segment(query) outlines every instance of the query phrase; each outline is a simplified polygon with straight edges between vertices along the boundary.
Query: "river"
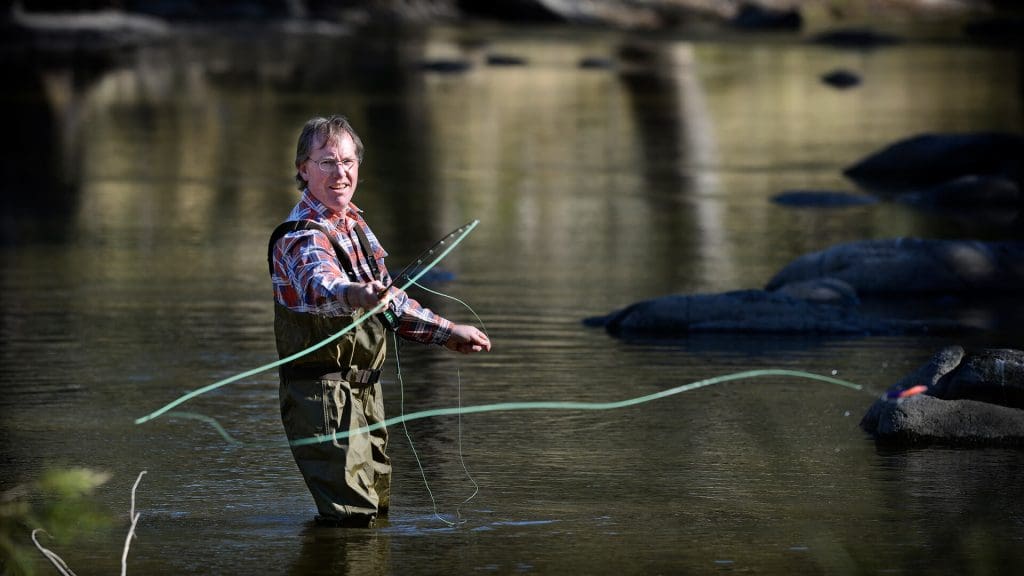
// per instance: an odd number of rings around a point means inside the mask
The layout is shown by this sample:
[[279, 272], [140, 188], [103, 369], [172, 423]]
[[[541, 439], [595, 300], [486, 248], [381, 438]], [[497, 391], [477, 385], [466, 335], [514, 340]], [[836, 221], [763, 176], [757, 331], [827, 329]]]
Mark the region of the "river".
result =
[[[100, 63], [84, 58], [73, 67], [28, 62], [9, 70], [2, 107], [14, 179], [5, 186], [0, 354], [0, 491], [31, 480], [53, 467], [84, 466], [113, 474], [95, 496], [116, 519], [109, 528], [53, 547], [80, 576], [118, 571], [132, 484], [144, 469], [136, 500], [141, 516], [128, 561], [128, 574], [662, 574], [736, 572], [775, 574], [1007, 574], [1024, 569], [1024, 452], [1004, 449], [880, 449], [857, 426], [876, 395], [947, 345], [1023, 347], [1018, 323], [972, 336], [876, 337], [693, 336], [670, 342], [622, 341], [580, 321], [655, 296], [761, 287], [779, 268], [803, 253], [854, 240], [903, 236], [997, 239], [1011, 234], [1002, 219], [931, 213], [890, 201], [846, 208], [796, 209], [771, 202], [777, 192], [813, 189], [860, 193], [841, 170], [892, 141], [921, 133], [1024, 129], [1021, 52], [928, 36], [874, 50], [838, 50], [789, 36], [649, 34], [479, 25], [353, 37], [246, 30], [198, 31]], [[273, 369], [200, 395], [177, 409], [213, 418], [237, 441], [231, 444], [206, 421], [166, 415], [138, 426], [133, 421], [192, 390], [276, 359], [265, 240], [296, 200], [292, 162], [298, 130], [312, 114], [348, 115], [367, 147], [356, 199], [397, 269], [448, 231], [476, 218], [479, 225], [441, 264], [433, 286], [473, 308], [412, 288], [415, 297], [458, 322], [482, 320], [495, 346], [490, 354], [465, 357], [409, 344], [390, 354], [384, 380], [388, 414], [516, 401], [617, 401], [744, 370], [783, 368], [836, 376], [863, 385], [862, 392], [797, 377], [766, 377], [723, 383], [631, 407], [605, 411], [525, 410], [423, 418], [390, 428], [395, 488], [390, 515], [373, 530], [333, 530], [313, 526], [314, 507], [283, 439]], [[862, 75], [860, 86], [840, 91], [821, 82], [820, 75], [840, 67]], [[427, 58], [465, 61], [469, 69], [445, 74], [419, 67]], [[963, 314], [1021, 318], [1020, 311], [980, 304]], [[488, 65], [488, 56], [514, 56], [521, 65]]]

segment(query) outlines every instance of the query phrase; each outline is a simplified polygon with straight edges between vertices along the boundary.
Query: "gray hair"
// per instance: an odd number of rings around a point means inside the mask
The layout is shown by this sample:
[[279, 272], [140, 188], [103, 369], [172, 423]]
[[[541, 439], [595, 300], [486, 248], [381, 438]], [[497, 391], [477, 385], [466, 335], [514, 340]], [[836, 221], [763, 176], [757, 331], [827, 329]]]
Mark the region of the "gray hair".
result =
[[[359, 164], [363, 162], [364, 148], [361, 140], [344, 115], [333, 115], [327, 118], [321, 117], [314, 117], [305, 124], [299, 137], [296, 151], [295, 164], [296, 168], [310, 157], [313, 146], [318, 143], [323, 146], [330, 142], [339, 140], [346, 132], [350, 137], [355, 145]], [[297, 170], [295, 176], [296, 184], [300, 191], [305, 189], [308, 183]]]

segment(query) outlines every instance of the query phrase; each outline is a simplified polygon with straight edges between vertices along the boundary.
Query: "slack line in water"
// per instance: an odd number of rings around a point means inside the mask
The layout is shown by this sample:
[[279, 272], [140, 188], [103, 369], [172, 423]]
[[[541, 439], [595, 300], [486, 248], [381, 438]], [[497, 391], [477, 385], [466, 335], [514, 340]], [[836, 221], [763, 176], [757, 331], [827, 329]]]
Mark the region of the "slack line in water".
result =
[[[134, 423], [138, 425], [157, 418], [191, 399], [233, 382], [276, 368], [310, 353], [328, 344], [354, 329], [359, 325], [383, 310], [387, 304], [384, 302], [367, 311], [346, 327], [333, 335], [307, 348], [287, 357], [244, 372], [239, 373], [188, 393], [147, 415], [136, 419]], [[424, 275], [444, 258], [479, 224], [479, 220], [473, 220], [448, 234], [420, 255], [393, 278], [392, 287], [402, 278], [406, 279], [399, 288], [404, 291], [414, 284]]]
[[[678, 386], [659, 392], [611, 402], [538, 401], [532, 402], [513, 402], [434, 409], [410, 413], [390, 418], [378, 423], [351, 431], [346, 431], [298, 439], [288, 442], [292, 446], [300, 446], [333, 441], [346, 438], [353, 434], [363, 434], [380, 428], [414, 420], [450, 415], [460, 415], [479, 413], [530, 410], [605, 411], [633, 406], [665, 398], [682, 393], [725, 382], [773, 376], [793, 377], [813, 380], [841, 386], [862, 392], [862, 386], [845, 380], [804, 371], [784, 369], [757, 369], [718, 376]], [[212, 418], [191, 414], [173, 413], [169, 415], [202, 420], [211, 423], [225, 439], [234, 444], [242, 444], [229, 435]]]

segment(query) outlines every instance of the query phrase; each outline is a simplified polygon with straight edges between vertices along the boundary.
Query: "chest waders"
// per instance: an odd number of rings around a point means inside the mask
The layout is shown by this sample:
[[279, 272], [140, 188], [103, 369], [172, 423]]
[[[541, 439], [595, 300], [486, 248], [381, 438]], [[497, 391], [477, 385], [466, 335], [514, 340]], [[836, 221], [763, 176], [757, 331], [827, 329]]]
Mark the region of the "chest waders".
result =
[[[280, 400], [282, 420], [289, 441], [341, 432], [350, 432], [385, 420], [383, 398], [379, 378], [386, 351], [385, 326], [377, 316], [367, 320], [340, 338], [280, 368]], [[387, 430], [382, 427], [373, 431], [301, 446], [292, 446], [292, 453], [317, 506], [318, 520], [337, 524], [370, 525], [378, 513], [386, 513], [389, 505], [391, 470], [390, 460], [386, 453], [388, 438]], [[275, 301], [275, 335], [279, 359], [295, 354], [335, 334], [350, 325], [358, 316], [332, 316], [295, 312]], [[340, 265], [352, 281], [359, 281], [345, 252], [319, 223], [307, 220], [282, 223], [273, 233], [269, 242], [268, 261], [273, 275], [273, 252], [276, 242], [285, 234], [299, 230], [318, 230], [330, 239]], [[374, 277], [380, 279], [380, 274], [366, 235], [357, 224], [361, 248]]]

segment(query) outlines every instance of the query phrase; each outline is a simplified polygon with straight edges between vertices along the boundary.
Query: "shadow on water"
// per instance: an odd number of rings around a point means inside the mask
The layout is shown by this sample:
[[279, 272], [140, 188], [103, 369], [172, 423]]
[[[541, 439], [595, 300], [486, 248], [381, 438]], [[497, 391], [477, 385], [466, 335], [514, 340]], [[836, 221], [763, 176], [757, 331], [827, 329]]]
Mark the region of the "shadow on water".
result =
[[390, 547], [394, 544], [386, 526], [369, 530], [359, 529], [327, 528], [313, 524], [307, 524], [300, 533], [301, 549], [294, 560], [283, 573], [296, 576], [302, 575], [347, 573], [353, 566], [358, 566], [360, 571], [370, 574], [383, 574], [392, 570]]

